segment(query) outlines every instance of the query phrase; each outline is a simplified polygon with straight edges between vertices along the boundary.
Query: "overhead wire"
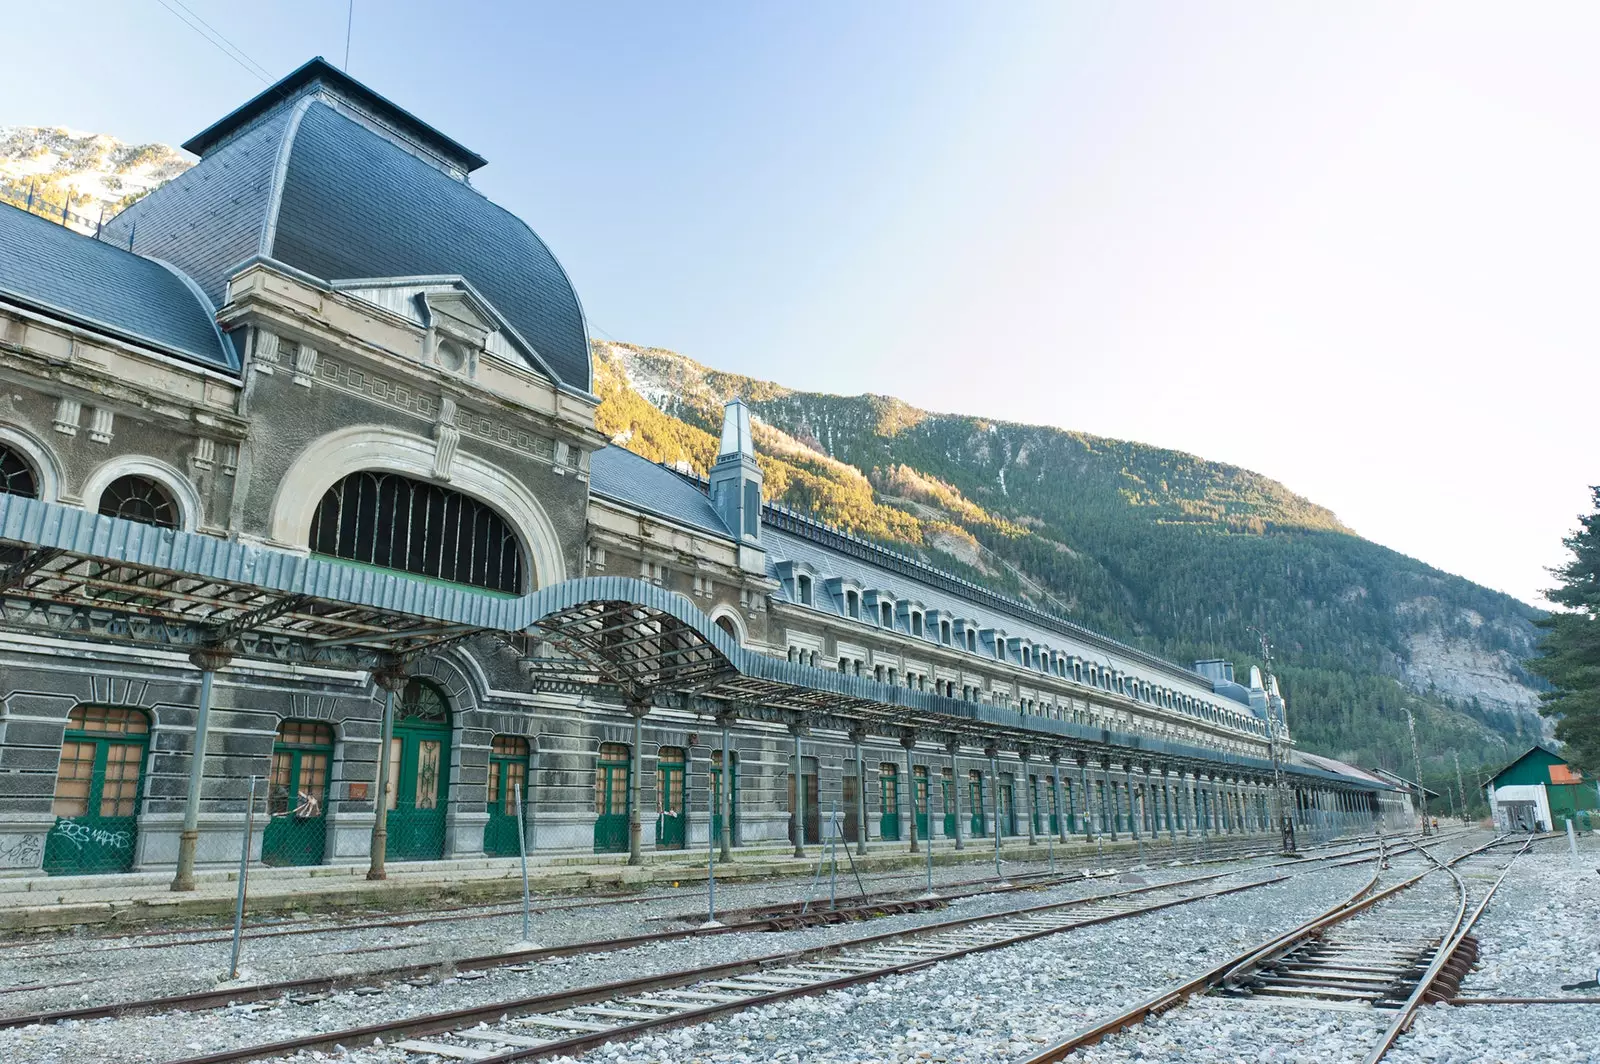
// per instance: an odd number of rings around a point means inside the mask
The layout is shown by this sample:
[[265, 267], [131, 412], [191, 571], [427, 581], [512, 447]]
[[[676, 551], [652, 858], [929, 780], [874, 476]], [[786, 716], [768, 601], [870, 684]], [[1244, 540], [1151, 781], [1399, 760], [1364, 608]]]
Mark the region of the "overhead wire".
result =
[[254, 76], [269, 84], [274, 80], [268, 71], [256, 62], [180, 0], [156, 0], [156, 2]]

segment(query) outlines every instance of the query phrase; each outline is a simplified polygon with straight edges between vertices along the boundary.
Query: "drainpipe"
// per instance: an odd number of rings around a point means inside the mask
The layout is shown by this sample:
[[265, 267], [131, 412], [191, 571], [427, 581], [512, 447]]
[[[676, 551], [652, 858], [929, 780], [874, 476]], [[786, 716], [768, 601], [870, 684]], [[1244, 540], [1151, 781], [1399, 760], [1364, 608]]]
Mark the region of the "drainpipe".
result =
[[792, 804], [791, 815], [794, 843], [793, 857], [802, 858], [806, 856], [804, 848], [804, 783], [802, 773], [803, 763], [801, 743], [804, 724], [799, 719], [790, 722], [789, 729], [794, 738], [793, 749], [793, 773], [792, 778], [795, 798]]
[[1035, 824], [1036, 811], [1033, 785], [1033, 779], [1029, 771], [1029, 765], [1031, 757], [1031, 751], [1025, 746], [1019, 750], [1019, 759], [1021, 763], [1021, 783], [1025, 798], [1027, 802], [1026, 821], [1028, 829], [1028, 845], [1034, 847], [1037, 843]]
[[901, 744], [905, 750], [905, 762], [907, 770], [907, 786], [910, 828], [909, 833], [910, 846], [909, 853], [919, 853], [916, 817], [915, 780], [912, 758], [915, 741], [914, 735], [908, 734], [901, 737]]
[[642, 865], [642, 799], [643, 795], [642, 748], [642, 723], [650, 708], [649, 702], [633, 702], [627, 708], [633, 719], [632, 734], [629, 808], [629, 855], [627, 865]]
[[214, 673], [229, 664], [232, 654], [219, 648], [203, 647], [190, 652], [190, 661], [201, 673], [201, 683], [195, 728], [189, 787], [186, 799], [183, 826], [180, 836], [176, 873], [170, 889], [174, 891], [191, 891], [195, 889], [194, 872], [198, 835], [198, 818], [207, 742], [209, 714]]
[[721, 727], [722, 765], [721, 763], [722, 783], [720, 790], [720, 860], [725, 862], [731, 860], [731, 823], [734, 804], [732, 789], [733, 785], [733, 754], [731, 749], [730, 730], [732, 715], [725, 712], [719, 716]]
[[1102, 781], [1103, 785], [1102, 806], [1102, 815], [1106, 818], [1102, 825], [1102, 834], [1106, 834], [1108, 828], [1111, 841], [1117, 841], [1117, 798], [1114, 788], [1114, 784], [1109, 773], [1109, 758], [1102, 758]]
[[951, 790], [954, 830], [954, 848], [959, 851], [964, 849], [960, 800], [964, 781], [960, 777], [957, 762], [958, 741], [953, 738], [947, 741], [946, 747], [949, 754], [952, 786]]
[[1083, 826], [1086, 841], [1093, 841], [1094, 831], [1091, 791], [1088, 786], [1087, 765], [1087, 758], [1085, 754], [1080, 753], [1078, 759], [1080, 771], [1080, 785]]
[[371, 837], [369, 863], [367, 879], [375, 881], [386, 879], [387, 799], [393, 768], [390, 755], [392, 743], [396, 697], [404, 688], [408, 677], [399, 665], [390, 665], [371, 673], [375, 684], [384, 691], [384, 708], [379, 738], [377, 792], [374, 801], [374, 820]]
[[1061, 750], [1052, 750], [1049, 755], [1052, 768], [1052, 778], [1053, 804], [1057, 819], [1056, 835], [1064, 845], [1068, 840], [1068, 814], [1062, 803], [1061, 768]]
[[857, 856], [865, 856], [867, 848], [868, 829], [866, 815], [866, 779], [864, 760], [863, 742], [866, 734], [864, 728], [858, 726], [850, 729], [849, 736], [853, 744], [857, 779]]
[[1137, 801], [1132, 776], [1131, 762], [1124, 762], [1125, 786], [1128, 803], [1128, 819], [1129, 833], [1134, 840], [1139, 840], [1141, 836], [1140, 829], [1140, 812]]

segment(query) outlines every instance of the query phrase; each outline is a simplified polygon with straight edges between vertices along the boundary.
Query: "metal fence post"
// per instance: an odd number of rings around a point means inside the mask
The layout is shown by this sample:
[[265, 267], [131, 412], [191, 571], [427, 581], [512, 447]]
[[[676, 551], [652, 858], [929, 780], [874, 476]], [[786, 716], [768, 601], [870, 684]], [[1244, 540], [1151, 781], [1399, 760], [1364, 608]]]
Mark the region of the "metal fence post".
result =
[[248, 864], [253, 834], [254, 794], [257, 777], [252, 775], [249, 779], [245, 829], [241, 848], [236, 906], [231, 955], [227, 980], [233, 980], [237, 977], [242, 941], [242, 924], [247, 892]]
[[522, 929], [522, 940], [525, 942], [530, 940], [530, 891], [526, 852], [526, 844], [522, 795], [520, 783], [513, 783], [514, 797], [516, 803], [518, 836], [523, 898]]

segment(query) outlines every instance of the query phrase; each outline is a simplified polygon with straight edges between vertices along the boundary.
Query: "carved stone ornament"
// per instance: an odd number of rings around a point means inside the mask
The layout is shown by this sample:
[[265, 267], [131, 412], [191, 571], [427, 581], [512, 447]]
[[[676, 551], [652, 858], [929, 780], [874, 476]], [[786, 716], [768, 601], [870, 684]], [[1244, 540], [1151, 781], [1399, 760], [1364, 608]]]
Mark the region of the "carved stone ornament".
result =
[[297, 349], [292, 377], [292, 383], [309, 388], [316, 369], [318, 354], [317, 350], [309, 344], [301, 343]]
[[280, 358], [280, 341], [276, 334], [263, 330], [257, 332], [252, 364], [254, 371], [267, 375], [274, 374]]
[[92, 442], [103, 444], [111, 444], [114, 433], [114, 412], [105, 408], [94, 408], [91, 414], [89, 437]]
[[70, 437], [75, 437], [78, 431], [82, 405], [79, 401], [65, 397], [60, 397], [57, 402], [52, 421], [53, 426], [56, 431]]
[[453, 461], [458, 448], [460, 433], [456, 425], [457, 403], [451, 398], [446, 396], [441, 398], [434, 429], [436, 448], [434, 459], [433, 475], [440, 480], [450, 480]]
[[215, 461], [216, 445], [214, 441], [208, 438], [203, 437], [196, 439], [192, 462], [196, 470], [208, 471], [212, 469]]

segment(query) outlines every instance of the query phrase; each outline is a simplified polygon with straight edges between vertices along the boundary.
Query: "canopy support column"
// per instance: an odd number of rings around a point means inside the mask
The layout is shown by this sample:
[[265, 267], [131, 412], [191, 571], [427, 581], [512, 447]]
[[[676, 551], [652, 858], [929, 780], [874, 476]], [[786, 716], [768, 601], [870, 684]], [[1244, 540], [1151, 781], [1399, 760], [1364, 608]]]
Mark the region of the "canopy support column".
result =
[[201, 672], [201, 683], [194, 731], [189, 788], [186, 798], [183, 826], [180, 836], [176, 873], [171, 885], [171, 891], [191, 891], [195, 889], [194, 874], [198, 836], [198, 819], [203, 779], [214, 673], [232, 661], [229, 653], [217, 648], [201, 648], [191, 653], [190, 660]]

